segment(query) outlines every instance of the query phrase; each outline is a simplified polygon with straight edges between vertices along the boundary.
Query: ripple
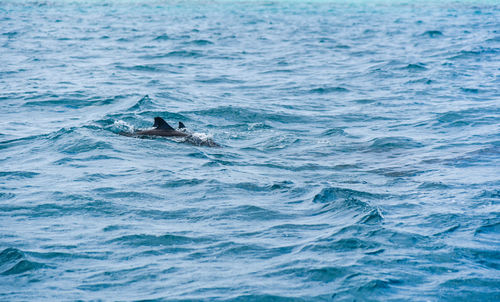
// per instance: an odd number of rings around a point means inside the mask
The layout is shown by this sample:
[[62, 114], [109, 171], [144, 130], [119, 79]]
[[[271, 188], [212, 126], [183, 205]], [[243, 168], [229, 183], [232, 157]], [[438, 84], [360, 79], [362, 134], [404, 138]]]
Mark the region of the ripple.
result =
[[159, 41], [165, 41], [170, 39], [169, 35], [165, 34], [162, 34], [154, 38], [154, 40]]
[[422, 144], [410, 138], [406, 137], [383, 137], [381, 138], [377, 138], [373, 140], [368, 150], [372, 152], [387, 152], [392, 150], [403, 149], [411, 149], [423, 147]]
[[199, 58], [204, 56], [204, 54], [200, 51], [174, 50], [176, 51], [172, 51], [165, 53], [159, 53], [151, 55], [145, 55], [139, 57], [142, 59], [152, 59], [173, 58]]
[[210, 240], [206, 238], [200, 238], [184, 236], [168, 234], [160, 236], [152, 235], [140, 234], [142, 235], [129, 235], [123, 236], [110, 240], [109, 243], [113, 243], [129, 245], [134, 246], [147, 246], [151, 247], [160, 246], [169, 246], [184, 245], [198, 243], [209, 242]]
[[213, 45], [214, 43], [208, 40], [200, 39], [196, 40], [194, 40], [189, 42], [189, 44], [192, 44], [202, 46], [209, 45]]
[[9, 179], [18, 179], [29, 178], [33, 178], [40, 174], [41, 173], [26, 171], [4, 171], [0, 172], [0, 178], [11, 180]]
[[280, 219], [285, 219], [291, 216], [279, 212], [252, 205], [243, 205], [225, 209], [217, 216], [213, 218], [220, 219], [227, 219], [227, 218], [239, 220], [252, 221], [262, 221]]
[[362, 200], [375, 200], [383, 198], [382, 195], [342, 188], [324, 188], [322, 191], [314, 196], [313, 203], [319, 203], [324, 205], [320, 209], [314, 212], [315, 216], [319, 215], [322, 216], [329, 215], [341, 216], [344, 220], [348, 217], [354, 222], [366, 225], [377, 224], [383, 220], [383, 216], [379, 209], [371, 205], [367, 202]]
[[323, 94], [338, 93], [345, 93], [350, 91], [346, 88], [342, 87], [318, 87], [320, 88], [316, 88], [309, 90], [309, 93]]
[[403, 68], [409, 71], [413, 71], [417, 72], [418, 71], [423, 71], [428, 69], [422, 63], [419, 63], [415, 64], [409, 64]]
[[162, 65], [154, 64], [150, 64], [148, 65], [143, 65], [125, 66], [117, 65], [116, 68], [124, 70], [133, 71], [155, 72], [157, 72], [163, 71], [162, 69]]
[[432, 38], [438, 38], [443, 36], [443, 33], [441, 31], [437, 30], [430, 30], [426, 31], [421, 35], [426, 36]]
[[280, 269], [265, 275], [271, 277], [276, 276], [280, 277], [285, 276], [292, 276], [301, 279], [305, 281], [326, 282], [332, 282], [339, 279], [343, 278], [348, 275], [352, 272], [350, 268], [334, 267], [327, 267], [314, 268], [306, 267], [300, 267]]
[[256, 111], [254, 110], [236, 106], [220, 106], [214, 108], [203, 110], [189, 112], [200, 116], [204, 116], [221, 117], [225, 119], [230, 120], [234, 122], [257, 123], [259, 122], [264, 123], [267, 121], [275, 121], [284, 123], [295, 122], [300, 122], [304, 120], [299, 116], [294, 116], [292, 115], [274, 112], [267, 112], [262, 110]]

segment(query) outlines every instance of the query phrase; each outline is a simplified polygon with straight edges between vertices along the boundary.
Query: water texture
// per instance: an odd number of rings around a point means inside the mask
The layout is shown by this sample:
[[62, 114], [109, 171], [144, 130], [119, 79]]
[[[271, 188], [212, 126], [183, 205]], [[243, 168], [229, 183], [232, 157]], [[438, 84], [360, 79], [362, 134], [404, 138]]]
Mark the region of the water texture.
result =
[[[497, 1], [436, 2], [406, 1], [237, 1], [75, 1], [0, 1], [0, 301], [142, 300], [337, 301], [500, 301], [500, 7]], [[156, 115], [174, 125], [181, 120], [198, 137], [218, 142], [220, 149], [165, 138], [149, 139], [121, 136], [119, 132], [150, 128]]]

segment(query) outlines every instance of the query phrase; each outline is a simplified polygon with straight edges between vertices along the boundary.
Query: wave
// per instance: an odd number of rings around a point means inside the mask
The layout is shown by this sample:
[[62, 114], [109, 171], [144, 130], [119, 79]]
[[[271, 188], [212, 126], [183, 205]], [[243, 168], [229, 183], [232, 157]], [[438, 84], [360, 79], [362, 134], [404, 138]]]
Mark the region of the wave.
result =
[[[68, 94], [63, 94], [59, 95], [53, 94], [45, 94], [33, 96], [25, 99], [26, 101], [22, 106], [29, 107], [45, 107], [51, 109], [61, 107], [71, 109], [80, 109], [92, 106], [105, 106], [117, 103], [127, 97], [123, 95], [119, 95], [112, 97], [89, 96], [82, 93], [72, 93]], [[30, 100], [28, 99], [38, 99], [36, 100]]]
[[398, 136], [399, 137], [387, 137], [377, 138], [373, 139], [371, 144], [366, 151], [375, 152], [386, 152], [399, 149], [411, 149], [420, 148], [424, 145], [410, 138]]
[[409, 64], [402, 69], [404, 69], [409, 71], [413, 71], [415, 72], [420, 71], [424, 71], [428, 69], [424, 66], [426, 65], [421, 63], [417, 63], [415, 64]]
[[314, 216], [321, 216], [328, 215], [341, 216], [344, 221], [348, 221], [349, 224], [359, 223], [364, 225], [377, 224], [383, 220], [383, 216], [380, 210], [376, 207], [370, 204], [368, 200], [378, 200], [386, 197], [385, 195], [372, 193], [337, 187], [330, 187], [322, 189], [318, 194], [316, 194], [311, 202], [322, 204], [320, 208], [313, 213]]
[[8, 248], [0, 252], [0, 275], [16, 275], [34, 271], [47, 267], [45, 264], [28, 260], [25, 254], [20, 250], [13, 248]]
[[174, 50], [176, 51], [172, 51], [165, 53], [160, 53], [148, 55], [143, 55], [138, 58], [143, 59], [153, 59], [172, 58], [194, 58], [192, 59], [199, 58], [205, 56], [204, 52], [191, 50], [192, 51], [184, 50]]
[[500, 112], [499, 108], [495, 107], [484, 107], [480, 108], [473, 108], [461, 110], [454, 111], [450, 111], [443, 113], [437, 114], [436, 121], [433, 126], [447, 127], [451, 127], [476, 126], [485, 124], [489, 124], [493, 122], [497, 119], [496, 115]]
[[309, 93], [318, 94], [323, 94], [340, 93], [344, 93], [349, 92], [349, 89], [342, 87], [339, 86], [335, 87], [321, 87], [312, 89], [308, 91]]
[[154, 38], [153, 40], [158, 41], [165, 41], [170, 39], [169, 35], [165, 33], [166, 34], [162, 34]]
[[424, 36], [432, 38], [439, 38], [443, 36], [443, 33], [441, 31], [437, 30], [429, 30], [422, 33], [422, 36]]
[[457, 53], [455, 53], [447, 59], [453, 61], [472, 59], [488, 56], [494, 57], [498, 55], [500, 48], [483, 47], [479, 46], [481, 47], [474, 48], [470, 50], [462, 50]]
[[279, 302], [304, 302], [306, 299], [290, 296], [283, 295], [263, 294], [243, 294], [234, 297], [230, 299], [226, 299], [222, 301], [233, 301], [237, 302], [242, 301], [240, 302], [248, 301]]
[[264, 123], [268, 121], [272, 121], [284, 123], [296, 123], [305, 121], [305, 117], [282, 113], [283, 112], [273, 112], [262, 110], [257, 111], [239, 106], [221, 106], [213, 108], [193, 111], [191, 111], [185, 113], [194, 114], [200, 116], [215, 117], [221, 119], [229, 120], [233, 122], [258, 123]]
[[136, 247], [143, 246], [153, 247], [158, 246], [173, 246], [180, 245], [197, 244], [206, 242], [210, 242], [211, 240], [207, 238], [202, 238], [192, 237], [177, 235], [168, 234], [159, 236], [155, 235], [139, 234], [141, 235], [127, 235], [118, 237], [109, 241], [109, 243], [113, 243], [129, 245], [136, 246]]
[[232, 220], [255, 221], [262, 221], [280, 219], [285, 219], [291, 217], [288, 215], [275, 210], [272, 210], [257, 206], [253, 205], [242, 205], [240, 206], [236, 206], [221, 210], [219, 214], [213, 216], [213, 219], [218, 220], [225, 220], [230, 216]]
[[196, 81], [201, 83], [210, 84], [233, 84], [244, 83], [244, 81], [240, 80], [231, 79], [226, 76], [219, 76], [217, 77], [207, 78], [203, 77], [199, 77]]
[[0, 179], [8, 179], [8, 180], [12, 179], [16, 179], [33, 178], [41, 174], [37, 172], [25, 171], [1, 171], [0, 174]]
[[175, 74], [180, 72], [174, 69], [178, 69], [179, 68], [170, 64], [148, 64], [136, 65], [128, 66], [120, 64], [115, 64], [115, 68], [122, 70], [131, 71], [147, 72], [156, 73], [162, 73], [167, 72], [171, 74]]
[[203, 39], [196, 39], [198, 40], [193, 40], [188, 42], [188, 44], [192, 44], [200, 46], [213, 45], [214, 43], [212, 41]]
[[291, 264], [290, 267], [281, 268], [275, 269], [269, 273], [265, 274], [266, 277], [276, 277], [297, 278], [305, 282], [310, 281], [327, 283], [335, 281], [343, 278], [353, 273], [352, 269], [347, 267], [333, 267], [329, 266], [319, 267], [301, 267], [296, 264]]

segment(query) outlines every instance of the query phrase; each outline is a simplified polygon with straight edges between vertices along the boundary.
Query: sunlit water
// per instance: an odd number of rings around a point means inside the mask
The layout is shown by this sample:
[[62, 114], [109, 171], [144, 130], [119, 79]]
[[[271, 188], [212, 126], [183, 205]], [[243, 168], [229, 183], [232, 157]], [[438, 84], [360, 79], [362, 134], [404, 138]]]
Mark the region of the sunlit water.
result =
[[[203, 2], [126, 1], [54, 2], [0, 1], [0, 301], [134, 300], [148, 299], [267, 300], [492, 301], [500, 301], [500, 5], [494, 1], [442, 2], [383, 1]], [[181, 120], [200, 141], [210, 139], [221, 145], [220, 149], [200, 146], [199, 141], [126, 137], [119, 132], [150, 128], [156, 115], [175, 125]]]

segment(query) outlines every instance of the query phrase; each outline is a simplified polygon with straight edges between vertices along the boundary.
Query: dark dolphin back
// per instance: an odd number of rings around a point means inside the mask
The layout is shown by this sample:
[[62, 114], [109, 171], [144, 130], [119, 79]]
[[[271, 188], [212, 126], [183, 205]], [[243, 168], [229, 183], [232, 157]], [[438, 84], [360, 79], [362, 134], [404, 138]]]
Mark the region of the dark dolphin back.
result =
[[157, 128], [155, 129], [170, 130], [174, 130], [167, 122], [160, 117], [155, 117], [154, 120], [155, 121], [153, 127]]

